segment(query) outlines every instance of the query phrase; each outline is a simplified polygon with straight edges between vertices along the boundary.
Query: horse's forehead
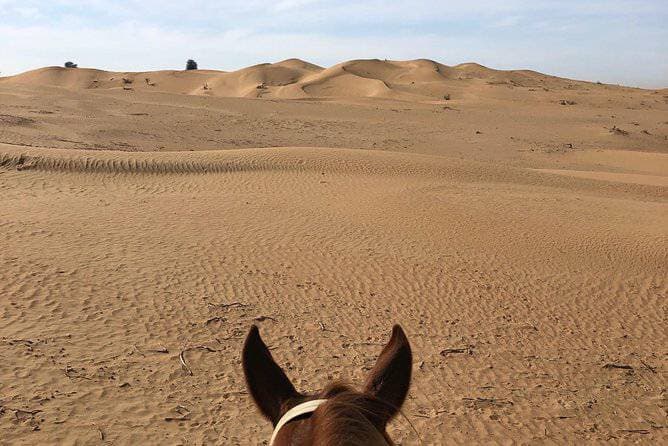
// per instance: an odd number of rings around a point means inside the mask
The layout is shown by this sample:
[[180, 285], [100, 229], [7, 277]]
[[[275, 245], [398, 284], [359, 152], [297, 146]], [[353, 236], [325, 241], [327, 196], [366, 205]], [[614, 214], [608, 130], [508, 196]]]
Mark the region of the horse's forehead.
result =
[[[332, 418], [332, 413], [318, 407], [311, 414], [295, 419], [284, 425], [274, 440], [273, 446], [309, 446], [316, 445], [329, 446], [341, 444], [341, 438], [356, 438], [369, 446], [387, 446], [393, 444], [385, 431], [376, 429], [371, 423], [361, 423], [367, 425], [361, 430], [351, 428], [349, 415], [344, 411], [336, 411], [337, 415]], [[354, 405], [345, 405], [341, 407], [350, 409], [353, 416], [358, 417], [360, 413]], [[307, 397], [301, 403], [312, 400], [321, 396], [328, 395], [326, 391], [318, 395]], [[291, 404], [291, 408], [299, 404]], [[360, 423], [352, 423], [359, 427]]]
[[311, 417], [293, 421], [284, 426], [277, 435], [272, 446], [308, 446], [313, 445], [313, 422]]
[[312, 415], [326, 400], [317, 398], [317, 395], [302, 395], [285, 402], [282, 407], [278, 423], [274, 428], [273, 441], [273, 445], [289, 444], [294, 445], [308, 445], [312, 444], [310, 438], [312, 430]]

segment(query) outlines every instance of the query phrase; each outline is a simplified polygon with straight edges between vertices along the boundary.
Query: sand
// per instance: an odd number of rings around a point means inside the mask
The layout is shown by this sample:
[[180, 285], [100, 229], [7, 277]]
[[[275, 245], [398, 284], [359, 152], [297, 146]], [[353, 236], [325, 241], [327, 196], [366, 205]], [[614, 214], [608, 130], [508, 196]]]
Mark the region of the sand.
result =
[[[239, 352], [249, 325], [256, 324], [299, 390], [317, 390], [334, 378], [360, 384], [396, 322], [405, 328], [415, 352], [414, 381], [404, 411], [426, 444], [662, 443], [667, 441], [668, 149], [668, 97], [665, 90], [645, 90], [562, 79], [526, 71], [498, 72], [472, 63], [450, 67], [430, 61], [350, 61], [326, 69], [295, 59], [227, 73], [219, 71], [128, 73], [50, 67], [0, 80], [0, 235], [0, 444], [265, 444], [272, 433], [245, 391]], [[389, 431], [399, 444], [420, 444], [405, 419], [394, 420]], [[181, 353], [192, 375], [180, 363]]]

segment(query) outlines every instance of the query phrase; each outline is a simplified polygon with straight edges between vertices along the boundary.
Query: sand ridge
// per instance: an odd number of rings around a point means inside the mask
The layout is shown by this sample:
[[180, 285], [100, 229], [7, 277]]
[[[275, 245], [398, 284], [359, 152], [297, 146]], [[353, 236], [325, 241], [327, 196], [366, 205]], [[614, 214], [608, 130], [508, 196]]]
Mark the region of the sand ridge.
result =
[[367, 97], [412, 100], [443, 99], [450, 89], [460, 81], [532, 87], [545, 87], [557, 84], [584, 85], [588, 83], [557, 78], [526, 70], [512, 71], [494, 70], [475, 63], [448, 66], [426, 59], [409, 61], [355, 60], [341, 63], [326, 69], [298, 59], [290, 59], [275, 63], [265, 63], [230, 72], [210, 70], [135, 72], [113, 72], [84, 68], [70, 69], [59, 67], [47, 67], [0, 79], [5, 84], [32, 84], [56, 86], [74, 89], [120, 89], [230, 97], [295, 99], [341, 97], [363, 98]]
[[[515, 183], [545, 187], [567, 188], [604, 193], [636, 195], [648, 199], [662, 200], [668, 198], [667, 176], [612, 173], [601, 171], [584, 172], [578, 170], [503, 168], [487, 163], [428, 155], [405, 154], [394, 152], [368, 152], [355, 150], [320, 147], [285, 147], [216, 151], [148, 153], [86, 150], [71, 150], [14, 146], [0, 143], [0, 166], [9, 169], [57, 172], [124, 174], [207, 174], [241, 172], [283, 171], [346, 174], [380, 175], [410, 178], [436, 178], [469, 182]], [[567, 175], [582, 180], [576, 181], [539, 173]]]

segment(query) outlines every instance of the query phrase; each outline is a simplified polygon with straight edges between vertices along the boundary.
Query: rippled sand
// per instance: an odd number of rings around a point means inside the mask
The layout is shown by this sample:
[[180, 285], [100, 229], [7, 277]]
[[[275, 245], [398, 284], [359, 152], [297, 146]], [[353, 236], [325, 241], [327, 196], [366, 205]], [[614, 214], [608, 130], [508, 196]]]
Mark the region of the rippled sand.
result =
[[[543, 96], [532, 122], [512, 121], [532, 108], [522, 98], [531, 93], [492, 84], [490, 96], [458, 100], [455, 112], [433, 104], [376, 100], [300, 102], [210, 98], [117, 91], [104, 93], [39, 86], [7, 87], [0, 82], [0, 297], [0, 444], [262, 444], [272, 433], [246, 394], [239, 360], [242, 341], [251, 323], [258, 324], [274, 355], [300, 390], [316, 390], [334, 378], [360, 383], [397, 322], [403, 325], [415, 350], [414, 381], [404, 411], [427, 444], [640, 442], [657, 445], [668, 440], [666, 425], [668, 210], [665, 166], [667, 106], [663, 103], [640, 111], [579, 99], [573, 113]], [[618, 124], [636, 132], [619, 136], [599, 127], [596, 116], [614, 114], [641, 124]], [[419, 444], [405, 419], [399, 418], [391, 426], [391, 435], [402, 444]], [[614, 104], [634, 103], [652, 92], [609, 89]], [[141, 152], [93, 149], [100, 141], [116, 141]], [[224, 144], [217, 141], [235, 133], [248, 133], [246, 141]], [[181, 352], [192, 375], [180, 363]]]

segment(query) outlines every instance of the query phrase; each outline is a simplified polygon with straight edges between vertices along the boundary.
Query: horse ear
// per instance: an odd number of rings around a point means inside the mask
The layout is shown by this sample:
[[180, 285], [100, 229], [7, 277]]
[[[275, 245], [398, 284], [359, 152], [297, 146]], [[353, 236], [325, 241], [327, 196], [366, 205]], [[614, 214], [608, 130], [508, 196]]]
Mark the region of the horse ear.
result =
[[412, 367], [412, 354], [409, 342], [403, 330], [399, 325], [394, 325], [391, 338], [383, 349], [367, 379], [364, 390], [389, 405], [391, 409], [385, 422], [389, 421], [400, 409], [409, 391]]
[[262, 339], [256, 326], [252, 326], [244, 344], [242, 355], [242, 361], [247, 387], [261, 413], [275, 426], [280, 419], [282, 407], [286, 400], [299, 395], [281, 368], [274, 360]]

